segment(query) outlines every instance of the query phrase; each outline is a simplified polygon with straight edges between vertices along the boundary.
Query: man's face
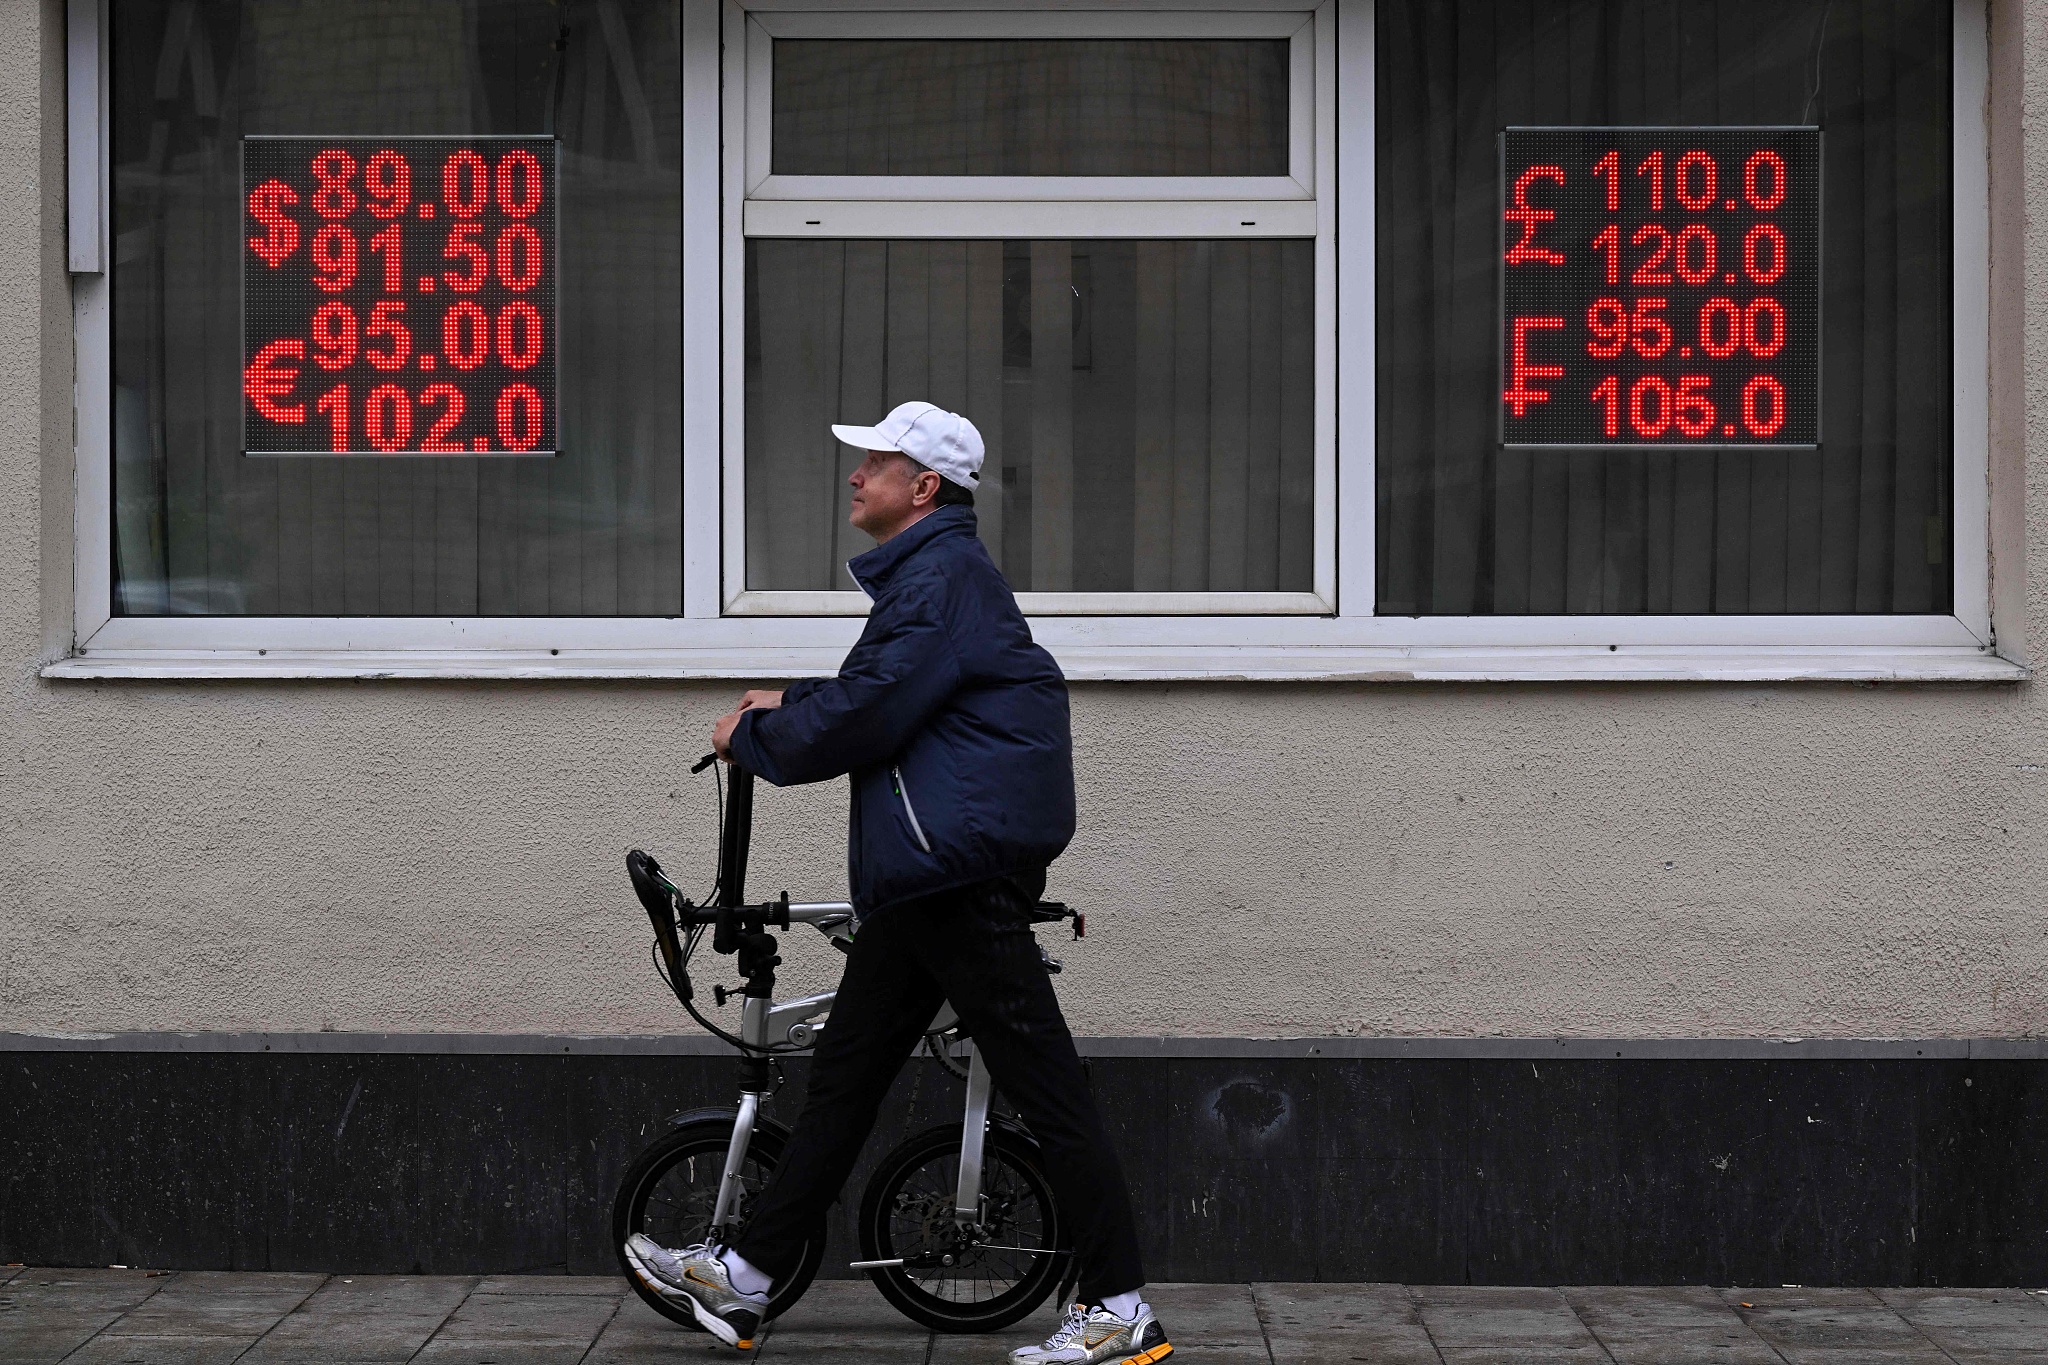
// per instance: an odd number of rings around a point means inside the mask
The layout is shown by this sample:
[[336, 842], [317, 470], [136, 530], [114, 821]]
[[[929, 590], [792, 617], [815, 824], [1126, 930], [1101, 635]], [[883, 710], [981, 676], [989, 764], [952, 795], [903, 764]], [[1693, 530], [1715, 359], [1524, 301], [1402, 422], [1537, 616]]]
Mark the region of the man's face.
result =
[[852, 525], [881, 542], [897, 534], [931, 506], [939, 475], [919, 470], [909, 458], [894, 451], [870, 451], [848, 479], [853, 490], [849, 519]]

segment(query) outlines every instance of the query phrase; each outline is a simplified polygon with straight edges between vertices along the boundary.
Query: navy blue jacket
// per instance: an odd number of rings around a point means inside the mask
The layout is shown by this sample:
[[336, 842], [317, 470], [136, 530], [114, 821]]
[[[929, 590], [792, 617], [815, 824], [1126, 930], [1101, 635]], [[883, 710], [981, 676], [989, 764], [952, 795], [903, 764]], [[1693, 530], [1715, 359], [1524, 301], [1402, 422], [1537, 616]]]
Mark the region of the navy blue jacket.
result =
[[848, 877], [855, 911], [863, 916], [892, 903], [992, 877], [1042, 869], [1064, 850], [1076, 827], [1069, 708], [1065, 679], [1050, 654], [1035, 644], [1010, 589], [978, 538], [972, 509], [947, 505], [848, 565], [873, 602], [865, 629], [834, 678], [800, 680], [785, 691], [780, 708], [744, 712], [730, 740], [736, 761], [779, 787], [852, 774]]

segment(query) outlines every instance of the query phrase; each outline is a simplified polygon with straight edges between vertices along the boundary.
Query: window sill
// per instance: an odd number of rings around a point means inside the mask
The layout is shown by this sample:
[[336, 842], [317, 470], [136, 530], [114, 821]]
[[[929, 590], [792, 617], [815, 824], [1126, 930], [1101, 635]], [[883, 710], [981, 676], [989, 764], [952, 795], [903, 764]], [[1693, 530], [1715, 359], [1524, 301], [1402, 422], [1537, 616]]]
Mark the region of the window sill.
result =
[[[1055, 644], [1052, 649], [1071, 681], [1350, 682], [1780, 682], [2013, 683], [2029, 678], [2030, 669], [1986, 649], [1963, 646], [1560, 646], [1184, 646]], [[306, 680], [653, 680], [786, 678], [831, 673], [844, 656], [844, 644], [792, 647], [522, 650], [96, 649], [51, 663], [40, 674], [52, 680]]]

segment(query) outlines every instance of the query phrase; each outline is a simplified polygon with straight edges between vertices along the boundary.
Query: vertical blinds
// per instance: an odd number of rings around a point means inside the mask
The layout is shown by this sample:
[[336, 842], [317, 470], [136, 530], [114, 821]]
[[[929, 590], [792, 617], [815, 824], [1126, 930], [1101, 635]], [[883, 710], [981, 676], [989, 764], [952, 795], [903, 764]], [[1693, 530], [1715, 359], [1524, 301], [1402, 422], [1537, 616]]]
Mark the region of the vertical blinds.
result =
[[1308, 241], [836, 241], [753, 239], [747, 247], [747, 586], [756, 589], [851, 590], [843, 563], [870, 543], [846, 524], [846, 476], [861, 457], [830, 436], [830, 422], [871, 423], [901, 401], [925, 399], [968, 415], [983, 433], [988, 453], [976, 508], [983, 538], [1016, 589], [1055, 592], [1310, 590], [1313, 570], [1313, 249]]

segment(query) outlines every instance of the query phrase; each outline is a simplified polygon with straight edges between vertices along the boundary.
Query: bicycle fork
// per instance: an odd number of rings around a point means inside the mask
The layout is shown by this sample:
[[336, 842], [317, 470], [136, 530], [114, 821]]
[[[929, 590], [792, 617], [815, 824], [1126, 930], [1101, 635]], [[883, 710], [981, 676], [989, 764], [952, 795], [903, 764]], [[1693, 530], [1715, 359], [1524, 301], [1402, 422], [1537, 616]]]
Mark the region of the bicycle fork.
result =
[[[992, 1077], [980, 1051], [970, 1042], [969, 1072], [958, 1171], [953, 1200], [954, 1224], [965, 1237], [972, 1238], [979, 1234], [982, 1220], [982, 1189], [988, 1122], [994, 1087]], [[879, 1269], [905, 1265], [905, 1257], [850, 1262], [849, 1269]]]
[[[729, 1225], [738, 1212], [743, 1192], [742, 1175], [766, 1087], [766, 1062], [758, 1057], [745, 1057], [743, 1061], [751, 1085], [743, 1083], [738, 1110], [727, 1151], [711, 1221], [710, 1240], [717, 1245], [727, 1242]], [[744, 999], [741, 1032], [742, 1039], [757, 1046], [765, 1042], [771, 1001], [763, 997], [750, 995]], [[760, 1069], [758, 1079], [752, 1073], [754, 1068]]]
[[955, 1222], [964, 1230], [976, 1227], [981, 1222], [981, 1192], [988, 1119], [993, 1090], [992, 1078], [980, 1050], [970, 1042], [970, 1063], [959, 1167], [954, 1202]]

